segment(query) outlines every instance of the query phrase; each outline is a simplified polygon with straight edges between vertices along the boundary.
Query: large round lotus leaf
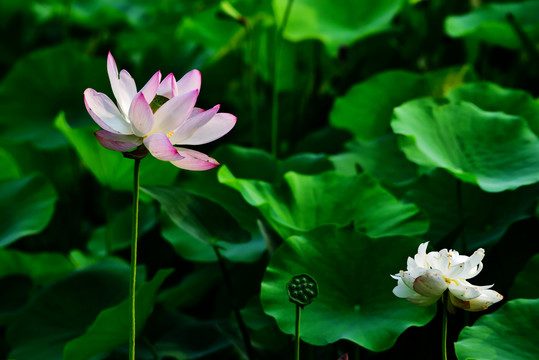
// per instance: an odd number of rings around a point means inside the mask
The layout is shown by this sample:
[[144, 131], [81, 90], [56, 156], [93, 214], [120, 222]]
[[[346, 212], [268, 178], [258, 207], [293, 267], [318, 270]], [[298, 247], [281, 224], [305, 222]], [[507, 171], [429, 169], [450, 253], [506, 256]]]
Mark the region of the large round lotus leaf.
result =
[[539, 2], [535, 1], [523, 1], [523, 2], [503, 4], [488, 4], [479, 7], [467, 14], [447, 17], [445, 23], [445, 32], [452, 37], [469, 37], [473, 39], [484, 41], [488, 43], [516, 49], [521, 47], [521, 42], [515, 30], [507, 20], [507, 14], [512, 14], [523, 28], [526, 33], [534, 39], [537, 39], [539, 34]]
[[469, 359], [480, 360], [530, 360], [539, 358], [539, 318], [539, 299], [517, 299], [508, 302], [493, 313], [480, 317], [473, 326], [463, 328], [455, 345], [457, 358], [461, 360]]
[[400, 237], [381, 238], [374, 240], [350, 229], [335, 231], [319, 230], [308, 235], [290, 237], [273, 255], [264, 276], [261, 288], [261, 302], [265, 312], [275, 318], [280, 329], [287, 334], [293, 334], [295, 323], [295, 305], [288, 300], [286, 285], [293, 276], [306, 273], [318, 282], [319, 296], [301, 312], [301, 339], [315, 345], [325, 345], [343, 339], [352, 341], [372, 351], [382, 351], [391, 347], [402, 332], [411, 326], [422, 326], [429, 322], [435, 314], [435, 307], [417, 307], [405, 300], [396, 297], [391, 291], [397, 282], [389, 276], [406, 267], [406, 259], [417, 251], [419, 239]]
[[531, 129], [539, 136], [539, 103], [527, 92], [520, 90], [502, 88], [498, 85], [486, 82], [478, 82], [464, 84], [455, 88], [444, 96], [452, 102], [456, 102], [460, 100], [473, 103], [482, 110], [491, 111], [500, 111], [507, 114], [520, 116], [526, 119]]
[[0, 173], [0, 181], [4, 180], [8, 180], [15, 179], [21, 177], [21, 172], [19, 167], [16, 161], [9, 152], [1, 148], [0, 149], [0, 167], [2, 170]]
[[464, 181], [478, 184], [485, 191], [498, 192], [534, 183], [539, 180], [539, 140], [522, 117], [496, 112], [487, 112], [468, 102], [447, 103], [447, 101], [425, 98], [409, 102], [395, 109], [391, 125], [395, 133], [403, 135], [400, 145], [409, 160], [421, 165], [434, 168], [445, 168]]
[[365, 141], [372, 141], [389, 132], [392, 113], [394, 108], [405, 102], [419, 97], [430, 96], [442, 96], [448, 91], [461, 84], [469, 73], [467, 66], [460, 68], [452, 68], [422, 75], [399, 70], [395, 71], [389, 71], [375, 75], [351, 88], [344, 96], [337, 98], [330, 114], [330, 119], [332, 126], [348, 130], [358, 139]]
[[431, 241], [435, 244], [442, 240], [446, 240], [450, 243], [444, 243], [442, 247], [452, 246], [458, 248], [464, 244], [452, 242], [458, 238], [466, 240], [466, 248], [473, 249], [489, 246], [498, 241], [504, 234], [510, 225], [517, 221], [533, 216], [531, 209], [539, 196], [539, 184], [525, 186], [512, 191], [505, 191], [497, 193], [490, 193], [483, 191], [473, 184], [462, 182], [444, 170], [438, 169], [410, 186], [405, 198], [415, 204], [428, 215], [430, 226], [428, 232], [422, 237]]
[[27, 177], [0, 182], [0, 247], [5, 246], [24, 236], [35, 234], [40, 232], [46, 227], [53, 215], [56, 201], [58, 196], [55, 190], [48, 180], [38, 175], [33, 175]]
[[535, 299], [539, 298], [539, 288], [537, 285], [537, 275], [539, 272], [539, 254], [535, 254], [527, 263], [522, 271], [517, 275], [509, 292], [509, 298], [522, 298]]
[[280, 186], [254, 180], [236, 179], [227, 167], [222, 167], [218, 172], [219, 181], [230, 186], [239, 191], [247, 202], [259, 209], [266, 219], [283, 238], [296, 234], [307, 232], [321, 226], [332, 225], [343, 227], [354, 221], [355, 227], [364, 231], [370, 236], [375, 237], [394, 235], [412, 235], [424, 233], [428, 227], [428, 221], [415, 205], [402, 203], [367, 175], [349, 176], [339, 174], [335, 172], [327, 172], [316, 175], [301, 175], [290, 171], [284, 175], [285, 183]]
[[[90, 127], [74, 128], [70, 127], [65, 118], [64, 114], [60, 113], [56, 118], [54, 123], [55, 127], [65, 135], [84, 163], [101, 184], [117, 190], [132, 190], [133, 184], [133, 174], [134, 160], [128, 159], [123, 157], [122, 153], [106, 149], [101, 146], [95, 138], [94, 133], [97, 127]], [[141, 161], [140, 172], [140, 181], [141, 185], [168, 185], [172, 183], [180, 170], [168, 162], [159, 160], [149, 155]]]
[[[403, 4], [403, 0], [382, 0], [374, 2], [339, 0], [294, 0], [292, 4], [287, 24], [283, 34], [286, 39], [293, 41], [299, 41], [307, 39], [318, 39], [324, 43], [327, 49], [332, 55], [336, 55], [339, 47], [349, 45], [363, 37], [389, 29], [391, 21], [400, 10]], [[278, 26], [282, 24], [285, 16], [288, 0], [272, 0]]]
[[[110, 89], [107, 76], [105, 59], [98, 60], [90, 58], [70, 46], [63, 45], [57, 47], [40, 50], [30, 54], [18, 61], [12, 69], [5, 77], [0, 85], [0, 125], [3, 129], [2, 137], [10, 140], [21, 141], [30, 141], [37, 147], [43, 149], [58, 147], [67, 144], [66, 140], [58, 130], [54, 128], [53, 123], [55, 117], [61, 110], [65, 111], [71, 124], [79, 125], [93, 122], [84, 107], [82, 94], [86, 88], [91, 87], [99, 90]], [[33, 98], [30, 107], [28, 101], [23, 101], [30, 93]]]

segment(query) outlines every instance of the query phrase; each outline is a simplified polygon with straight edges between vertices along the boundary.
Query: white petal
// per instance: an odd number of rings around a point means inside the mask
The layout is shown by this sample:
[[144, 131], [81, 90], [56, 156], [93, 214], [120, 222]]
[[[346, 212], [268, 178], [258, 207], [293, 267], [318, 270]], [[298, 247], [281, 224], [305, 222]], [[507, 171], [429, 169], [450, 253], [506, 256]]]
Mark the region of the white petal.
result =
[[193, 90], [197, 90], [200, 91], [201, 83], [201, 75], [199, 71], [195, 69], [190, 71], [183, 76], [177, 83], [177, 95], [181, 95], [181, 94], [189, 92]]
[[481, 295], [481, 291], [477, 287], [465, 282], [461, 281], [451, 281], [448, 286], [450, 292], [456, 297], [463, 300], [468, 300], [476, 298]]
[[400, 298], [407, 298], [415, 295], [416, 293], [407, 286], [405, 285], [401, 279], [399, 279], [398, 282], [397, 286], [394, 287], [392, 293], [393, 291], [393, 294]]
[[414, 290], [421, 295], [428, 297], [439, 297], [447, 288], [447, 283], [439, 271], [434, 269], [432, 270], [428, 270], [422, 275], [416, 278], [413, 285]]
[[134, 134], [140, 137], [144, 137], [152, 130], [154, 123], [154, 117], [151, 109], [144, 96], [141, 91], [134, 99], [129, 110], [129, 117], [131, 121], [131, 126]]
[[174, 97], [161, 106], [154, 114], [155, 122], [153, 131], [167, 134], [178, 128], [190, 115], [195, 105], [198, 94], [198, 90], [193, 90], [193, 91]]
[[429, 297], [423, 296], [419, 294], [414, 294], [414, 295], [407, 298], [408, 301], [415, 305], [419, 306], [423, 306], [425, 307], [430, 305], [436, 302], [440, 297]]
[[195, 129], [188, 138], [182, 140], [179, 144], [188, 145], [196, 145], [205, 144], [220, 138], [229, 132], [236, 124], [236, 118], [234, 115], [226, 113], [217, 113], [205, 124]]
[[157, 90], [160, 84], [161, 78], [161, 72], [157, 71], [150, 79], [141, 90], [140, 92], [142, 92], [148, 104], [150, 104], [153, 100], [157, 92]]
[[107, 95], [97, 92], [92, 89], [85, 89], [84, 96], [85, 105], [89, 113], [99, 126], [105, 130], [113, 133], [126, 134], [132, 134], [131, 126], [123, 117], [117, 108]]
[[471, 300], [463, 300], [458, 298], [454, 296], [450, 293], [450, 297], [451, 301], [455, 306], [463, 309], [469, 311], [481, 311], [486, 309], [493, 304], [498, 302], [502, 300], [503, 296], [495, 291], [491, 290], [483, 290], [481, 295]]
[[171, 72], [163, 80], [159, 86], [157, 92], [158, 95], [163, 96], [169, 99], [171, 99], [177, 95], [178, 95], [178, 90], [176, 81], [174, 76]]

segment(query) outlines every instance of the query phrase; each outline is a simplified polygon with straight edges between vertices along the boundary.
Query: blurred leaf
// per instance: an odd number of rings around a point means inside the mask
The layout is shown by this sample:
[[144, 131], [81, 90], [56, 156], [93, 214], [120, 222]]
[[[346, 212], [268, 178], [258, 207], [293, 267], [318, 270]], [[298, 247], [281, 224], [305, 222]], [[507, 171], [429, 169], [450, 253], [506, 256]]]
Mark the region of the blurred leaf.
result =
[[164, 289], [158, 296], [157, 302], [164, 304], [169, 308], [185, 308], [194, 306], [206, 297], [211, 288], [214, 287], [217, 282], [222, 280], [222, 275], [214, 266], [205, 264], [197, 267], [183, 278], [181, 282], [177, 286]]
[[539, 254], [535, 254], [526, 264], [524, 268], [517, 276], [514, 280], [512, 287], [510, 289], [508, 297], [512, 299], [518, 298], [539, 299], [539, 289], [537, 286], [537, 275], [539, 272]]
[[[512, 223], [532, 216], [531, 208], [539, 195], [539, 184], [519, 188], [515, 190], [496, 193], [486, 193], [473, 184], [464, 183], [458, 184], [460, 180], [456, 179], [444, 170], [437, 170], [413, 184], [405, 197], [427, 213], [430, 223], [430, 229], [423, 237], [436, 243], [442, 239], [452, 241], [444, 247], [455, 246], [453, 240], [460, 237], [464, 242], [456, 245], [456, 247], [464, 246], [465, 242], [468, 249], [490, 246], [501, 238]], [[447, 239], [448, 235], [453, 234], [455, 238]]]
[[[60, 111], [65, 111], [67, 117], [72, 125], [88, 124], [92, 121], [84, 107], [82, 94], [86, 88], [91, 87], [98, 89], [110, 88], [106, 74], [105, 56], [102, 60], [91, 59], [68, 45], [63, 45], [55, 47], [36, 51], [18, 61], [9, 73], [5, 76], [0, 85], [0, 129], [2, 129], [2, 138], [17, 141], [31, 141], [38, 149], [48, 149], [66, 145], [66, 140], [53, 125], [53, 120]], [[31, 103], [26, 99], [31, 96]]]
[[[130, 300], [129, 299], [119, 304], [102, 311], [93, 323], [88, 329], [85, 334], [70, 341], [65, 347], [63, 353], [63, 359], [68, 360], [85, 360], [100, 354], [111, 350], [128, 342], [128, 336], [130, 326], [129, 319]], [[155, 298], [158, 290], [167, 277], [173, 272], [173, 268], [166, 270], [159, 270], [153, 279], [140, 285], [136, 293], [136, 332], [138, 336], [143, 330], [147, 319], [153, 310]]]
[[[376, 33], [388, 30], [393, 17], [400, 11], [403, 4], [403, 0], [383, 0], [375, 2], [365, 2], [342, 0], [295, 0], [292, 4], [288, 21], [283, 35], [286, 39], [296, 42], [307, 39], [318, 39], [324, 43], [329, 53], [335, 56], [340, 46], [347, 46], [360, 39]], [[273, 8], [276, 15], [278, 26], [281, 28], [285, 14], [288, 0], [273, 0]]]
[[539, 3], [536, 1], [524, 1], [513, 3], [490, 3], [479, 7], [467, 14], [461, 15], [448, 16], [445, 21], [445, 32], [451, 37], [468, 37], [472, 39], [486, 42], [492, 44], [514, 49], [521, 47], [521, 42], [515, 31], [507, 20], [506, 15], [512, 14], [532, 39], [539, 40]]
[[34, 254], [21, 252], [16, 250], [0, 249], [0, 277], [17, 274], [25, 275], [32, 279], [35, 283], [40, 284], [49, 283], [58, 280], [71, 272], [74, 268], [73, 264], [62, 254], [49, 253], [43, 252]]
[[11, 155], [11, 154], [4, 149], [0, 148], [0, 168], [3, 170], [0, 173], [0, 181], [16, 179], [21, 177], [21, 171], [15, 159]]
[[218, 204], [201, 197], [191, 194], [178, 188], [150, 187], [142, 190], [158, 201], [171, 221], [165, 221], [162, 230], [164, 238], [171, 243], [178, 254], [187, 260], [208, 262], [217, 260], [213, 247], [215, 245], [223, 248], [222, 255], [233, 261], [251, 262], [257, 260], [265, 250], [265, 245], [262, 237], [258, 234], [251, 235], [238, 223], [234, 217]]
[[26, 177], [10, 180], [0, 182], [0, 247], [5, 246], [25, 236], [39, 233], [45, 228], [51, 219], [54, 212], [56, 202], [58, 197], [55, 190], [48, 180], [40, 175], [32, 175]]
[[[123, 157], [122, 153], [109, 150], [102, 147], [95, 138], [94, 133], [94, 129], [89, 127], [79, 128], [73, 128], [68, 125], [64, 116], [61, 112], [57, 117], [55, 121], [55, 125], [68, 139], [73, 146], [84, 163], [99, 181], [104, 186], [109, 186], [116, 190], [132, 190], [134, 161]], [[170, 163], [158, 160], [148, 155], [141, 163], [140, 172], [140, 181], [141, 185], [167, 185], [171, 184], [179, 171], [179, 169]]]
[[537, 338], [539, 331], [539, 299], [530, 300], [526, 299], [517, 299], [506, 303], [493, 313], [482, 316], [470, 327], [465, 327], [461, 332], [458, 340], [455, 344], [455, 348], [458, 359], [493, 360], [501, 360], [512, 359], [516, 360], [535, 359], [539, 353], [539, 345]]
[[[411, 326], [423, 326], [435, 316], [435, 307], [418, 307], [392, 294], [391, 290], [397, 283], [388, 275], [398, 271], [398, 264], [404, 266], [407, 256], [415, 252], [420, 239], [402, 237], [371, 239], [350, 229], [334, 231], [319, 231], [303, 236], [292, 236], [274, 253], [266, 270], [261, 289], [261, 302], [265, 312], [275, 318], [280, 329], [287, 334], [293, 334], [295, 323], [295, 305], [289, 301], [285, 285], [295, 275], [305, 273], [315, 278], [319, 286], [319, 296], [301, 312], [301, 337], [303, 341], [315, 345], [325, 345], [343, 339], [352, 341], [372, 351], [382, 351], [390, 348], [404, 330]], [[376, 261], [363, 261], [376, 256]]]
[[35, 285], [30, 278], [23, 275], [11, 275], [0, 278], [0, 286], [2, 289], [4, 295], [0, 297], [0, 326], [5, 326], [10, 324], [19, 312], [26, 304], [30, 296]]
[[400, 145], [409, 160], [423, 166], [445, 168], [458, 178], [464, 181], [477, 184], [485, 191], [498, 192], [534, 183], [539, 180], [539, 140], [522, 117], [496, 112], [490, 112], [482, 110], [473, 104], [467, 102], [447, 103], [447, 101], [424, 98], [409, 102], [395, 109], [395, 117], [391, 124], [395, 132], [402, 135]]
[[347, 226], [354, 220], [355, 226], [373, 237], [387, 236], [399, 234], [408, 235], [424, 233], [428, 227], [428, 222], [414, 204], [403, 204], [365, 174], [357, 176], [347, 176], [329, 172], [311, 176], [288, 172], [283, 176], [287, 185], [277, 186], [262, 181], [241, 179], [236, 178], [224, 165], [218, 172], [219, 181], [239, 191], [248, 203], [258, 208], [266, 219], [284, 239], [293, 234], [306, 232], [325, 225]]
[[56, 360], [61, 358], [64, 345], [72, 339], [84, 334], [101, 310], [115, 305], [124, 300], [128, 294], [129, 266], [123, 262], [116, 260], [109, 259], [79, 271], [75, 271], [69, 276], [43, 289], [32, 298], [24, 309], [7, 328], [7, 340], [12, 349], [9, 358], [22, 359]]
[[470, 73], [468, 67], [447, 69], [423, 75], [397, 70], [388, 71], [371, 77], [365, 81], [355, 85], [343, 96], [337, 98], [330, 114], [330, 119], [332, 126], [350, 131], [358, 140], [367, 141], [373, 141], [388, 133], [393, 109], [405, 102], [419, 97], [430, 96], [442, 96], [450, 90], [464, 82]]
[[[129, 248], [131, 243], [132, 219], [132, 207], [130, 206], [122, 211], [112, 214], [112, 218], [105, 226], [97, 228], [93, 232], [90, 240], [87, 245], [88, 250], [94, 255], [101, 257], [107, 255], [107, 241], [110, 242], [112, 252], [124, 249]], [[139, 227], [138, 234], [140, 238], [155, 226], [157, 218], [156, 210], [154, 206], [141, 203], [139, 206]]]

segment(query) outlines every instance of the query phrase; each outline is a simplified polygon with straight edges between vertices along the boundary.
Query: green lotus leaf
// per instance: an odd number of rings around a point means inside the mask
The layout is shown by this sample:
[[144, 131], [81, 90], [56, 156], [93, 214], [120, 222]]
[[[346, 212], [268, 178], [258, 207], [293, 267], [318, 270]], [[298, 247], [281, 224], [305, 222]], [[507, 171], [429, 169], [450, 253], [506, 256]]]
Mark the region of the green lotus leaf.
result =
[[241, 179], [236, 178], [225, 165], [218, 172], [219, 181], [239, 191], [248, 203], [258, 208], [266, 219], [283, 238], [299, 233], [307, 232], [321, 226], [328, 225], [343, 227], [354, 221], [355, 227], [364, 231], [370, 236], [375, 237], [394, 235], [411, 235], [425, 233], [429, 223], [414, 204], [403, 204], [366, 174], [355, 176], [342, 175], [335, 172], [327, 172], [316, 175], [301, 175], [290, 171], [284, 175], [286, 185], [273, 185], [262, 181]]
[[[342, 0], [331, 1], [327, 0], [296, 0], [292, 4], [283, 36], [288, 40], [295, 42], [308, 39], [317, 39], [323, 42], [329, 53], [335, 56], [340, 46], [347, 46], [360, 39], [376, 33], [388, 30], [393, 17], [400, 11], [403, 4], [403, 0], [383, 0], [375, 2], [366, 2]], [[288, 0], [273, 0], [273, 6], [278, 26], [282, 26], [286, 11]]]
[[25, 275], [32, 279], [36, 284], [42, 284], [55, 281], [69, 274], [74, 268], [74, 266], [67, 257], [61, 254], [44, 252], [32, 254], [33, 253], [26, 253], [16, 250], [4, 249], [0, 249], [0, 278], [10, 275]]
[[78, 271], [73, 272], [67, 277], [40, 290], [28, 303], [24, 309], [13, 320], [7, 329], [7, 343], [13, 348], [8, 358], [19, 359], [32, 359], [55, 360], [61, 358], [64, 345], [69, 341], [85, 333], [88, 327], [102, 310], [115, 305], [122, 301], [128, 296], [129, 266], [123, 262], [118, 260], [109, 259]]
[[432, 168], [444, 168], [463, 181], [477, 184], [484, 190], [490, 192], [499, 192], [534, 183], [539, 180], [539, 140], [524, 118], [499, 112], [491, 112], [482, 110], [472, 103], [466, 102], [447, 103], [447, 100], [425, 98], [409, 102], [395, 109], [391, 125], [395, 133], [402, 135], [400, 146], [408, 159], [420, 165]]
[[40, 175], [31, 175], [26, 177], [10, 180], [0, 181], [0, 247], [6, 246], [22, 237], [39, 233], [47, 226], [53, 215], [58, 196], [55, 189], [47, 179]]
[[[129, 320], [130, 299], [129, 299], [115, 306], [102, 311], [84, 335], [78, 337], [68, 342], [64, 348], [63, 353], [63, 359], [68, 360], [84, 360], [111, 350], [128, 342], [127, 335], [130, 327]], [[165, 280], [173, 271], [171, 268], [167, 270], [159, 270], [153, 279], [140, 285], [136, 292], [136, 334], [140, 335], [148, 318], [153, 310], [156, 295], [158, 290]]]
[[493, 313], [482, 316], [470, 327], [465, 327], [461, 332], [455, 346], [456, 353], [458, 359], [491, 360], [501, 360], [512, 359], [516, 360], [535, 359], [539, 354], [539, 345], [537, 338], [539, 331], [539, 299], [516, 299], [506, 303]]
[[452, 68], [422, 75], [399, 70], [394, 70], [375, 75], [365, 81], [355, 85], [343, 96], [337, 98], [330, 114], [330, 119], [332, 126], [348, 130], [360, 141], [373, 141], [388, 133], [390, 129], [390, 125], [393, 109], [407, 101], [420, 97], [429, 96], [442, 96], [451, 89], [461, 84], [469, 75], [469, 67]]
[[[301, 340], [314, 345], [325, 345], [343, 339], [352, 341], [372, 351], [382, 351], [391, 347], [401, 333], [411, 326], [424, 326], [435, 316], [435, 307], [417, 307], [393, 294], [392, 289], [397, 283], [388, 275], [400, 271], [399, 266], [405, 266], [406, 257], [416, 252], [420, 240], [406, 237], [393, 237], [373, 239], [350, 229], [343, 229], [335, 231], [324, 229], [306, 235], [290, 237], [273, 255], [264, 275], [261, 290], [261, 304], [266, 313], [275, 318], [280, 329], [287, 334], [293, 334], [295, 330], [295, 306], [288, 298], [286, 285], [293, 276], [305, 273], [313, 277], [318, 282], [319, 296], [301, 312]], [[366, 261], [375, 257], [376, 261]]]
[[21, 177], [21, 171], [16, 161], [11, 154], [4, 149], [0, 148], [0, 168], [3, 170], [0, 173], [0, 181], [5, 180], [9, 180], [19, 178]]
[[450, 36], [456, 38], [465, 37], [486, 42], [492, 44], [514, 49], [521, 47], [521, 42], [514, 29], [507, 20], [507, 15], [512, 14], [523, 28], [524, 31], [533, 39], [537, 40], [539, 37], [539, 4], [535, 1], [523, 1], [514, 3], [490, 3], [479, 7], [467, 14], [461, 15], [448, 16], [445, 21], [445, 32]]

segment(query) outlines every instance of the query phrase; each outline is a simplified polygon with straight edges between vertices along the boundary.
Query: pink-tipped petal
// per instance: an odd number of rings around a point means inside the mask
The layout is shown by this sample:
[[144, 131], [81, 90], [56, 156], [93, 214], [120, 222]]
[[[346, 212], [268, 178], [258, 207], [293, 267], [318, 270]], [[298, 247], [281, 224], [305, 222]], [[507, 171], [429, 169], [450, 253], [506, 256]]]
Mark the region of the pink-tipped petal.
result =
[[182, 95], [180, 94], [186, 93], [193, 90], [200, 90], [201, 84], [201, 75], [198, 70], [194, 69], [185, 74], [177, 83], [177, 87], [178, 91], [177, 95]]
[[146, 147], [154, 157], [160, 160], [165, 161], [174, 161], [183, 159], [183, 156], [179, 154], [175, 147], [173, 147], [168, 138], [165, 134], [161, 133], [153, 133], [145, 138], [143, 141]]
[[170, 162], [177, 167], [187, 170], [196, 171], [203, 171], [211, 169], [220, 165], [216, 160], [200, 152], [189, 149], [178, 147], [176, 147], [178, 153], [185, 158], [180, 160]]
[[131, 127], [122, 116], [118, 109], [107, 95], [97, 92], [92, 89], [86, 89], [84, 93], [84, 100], [87, 110], [96, 123], [102, 128], [112, 133], [127, 134], [132, 134]]
[[134, 149], [142, 143], [142, 139], [132, 135], [125, 135], [112, 133], [105, 130], [97, 130], [94, 134], [99, 143], [104, 147], [110, 150], [122, 152], [128, 151]]
[[117, 81], [119, 80], [119, 76], [116, 63], [110, 51], [109, 51], [107, 59], [107, 70], [110, 82]]
[[148, 134], [152, 130], [154, 123], [154, 118], [153, 113], [143, 93], [141, 91], [134, 99], [129, 110], [129, 118], [131, 122], [131, 126], [134, 134], [138, 136], [142, 137]]
[[198, 94], [198, 90], [193, 90], [193, 91], [174, 97], [168, 101], [157, 110], [154, 115], [155, 119], [154, 132], [168, 133], [178, 128], [190, 115], [193, 110]]
[[170, 72], [163, 80], [159, 86], [157, 92], [157, 94], [165, 97], [169, 99], [170, 99], [177, 95], [178, 94], [178, 90], [176, 82], [174, 75]]
[[234, 115], [226, 113], [218, 113], [212, 117], [210, 121], [194, 131], [188, 138], [182, 140], [181, 144], [186, 145], [196, 145], [205, 144], [220, 138], [226, 134], [235, 126], [237, 118]]
[[129, 73], [125, 70], [121, 70], [120, 74], [120, 78], [118, 82], [112, 86], [113, 92], [117, 101], [120, 110], [125, 116], [128, 112], [133, 98], [137, 95], [136, 85], [134, 80]]
[[206, 111], [193, 111], [187, 120], [182, 123], [179, 128], [176, 129], [170, 139], [173, 144], [187, 144], [185, 141], [191, 137], [194, 133], [209, 122], [216, 114], [219, 109], [219, 104], [214, 107]]
[[157, 93], [157, 90], [159, 87], [161, 79], [161, 72], [157, 71], [150, 79], [141, 90], [140, 92], [142, 92], [148, 104], [152, 102], [154, 98]]

